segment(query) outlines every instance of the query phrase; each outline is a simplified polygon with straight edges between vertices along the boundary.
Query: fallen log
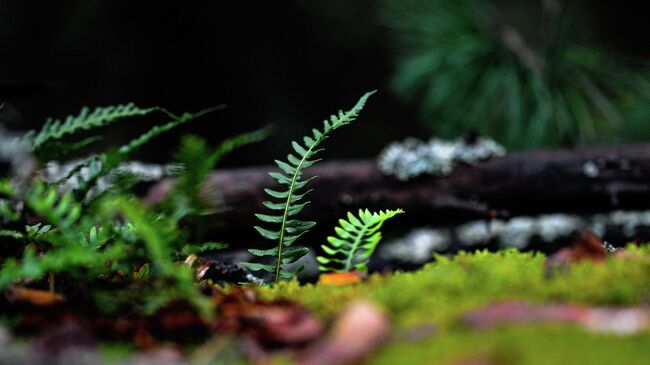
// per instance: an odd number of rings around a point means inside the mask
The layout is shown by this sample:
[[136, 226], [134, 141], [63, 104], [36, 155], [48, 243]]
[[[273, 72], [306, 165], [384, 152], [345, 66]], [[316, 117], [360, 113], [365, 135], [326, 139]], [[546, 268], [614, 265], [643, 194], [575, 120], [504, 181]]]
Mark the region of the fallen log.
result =
[[[383, 174], [372, 160], [333, 161], [320, 163], [306, 171], [305, 177], [318, 176], [309, 186], [315, 190], [307, 196], [311, 202], [302, 213], [303, 218], [319, 222], [315, 230], [329, 234], [337, 220], [348, 211], [361, 208], [378, 209], [403, 208], [408, 214], [390, 223], [392, 228], [400, 224], [405, 227], [424, 225], [440, 226], [460, 223], [469, 220], [539, 214], [553, 212], [578, 213], [591, 213], [623, 209], [647, 209], [650, 205], [650, 144], [637, 145], [593, 147], [573, 150], [566, 149], [517, 152], [472, 166], [458, 166], [448, 177], [423, 176], [404, 182]], [[262, 189], [278, 185], [268, 176], [267, 171], [278, 170], [270, 166], [218, 170], [212, 173], [205, 185], [207, 191], [219, 190], [224, 203], [230, 208], [220, 219], [225, 223], [214, 233], [216, 237], [233, 242], [249, 242], [258, 240], [252, 226], [258, 223], [252, 213], [264, 212], [263, 201], [269, 199]]]

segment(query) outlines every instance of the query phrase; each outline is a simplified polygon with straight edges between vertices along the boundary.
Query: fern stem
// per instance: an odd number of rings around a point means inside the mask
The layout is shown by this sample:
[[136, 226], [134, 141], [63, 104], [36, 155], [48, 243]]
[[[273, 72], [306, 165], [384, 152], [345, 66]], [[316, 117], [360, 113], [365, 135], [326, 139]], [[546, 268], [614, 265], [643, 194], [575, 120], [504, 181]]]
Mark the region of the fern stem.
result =
[[354, 242], [351, 248], [350, 253], [347, 258], [345, 263], [344, 272], [348, 272], [351, 270], [352, 266], [352, 262], [356, 252], [359, 244], [363, 238], [367, 230], [368, 226], [364, 225], [358, 236], [356, 237]]
[[275, 274], [275, 284], [279, 283], [281, 267], [282, 252], [284, 243], [285, 228], [288, 217], [288, 213], [290, 206], [295, 184], [304, 163], [311, 154], [315, 146], [319, 145], [327, 134], [324, 134], [316, 140], [314, 142], [303, 156], [296, 167], [296, 171], [293, 175], [284, 209], [284, 213], [282, 218], [277, 259]]

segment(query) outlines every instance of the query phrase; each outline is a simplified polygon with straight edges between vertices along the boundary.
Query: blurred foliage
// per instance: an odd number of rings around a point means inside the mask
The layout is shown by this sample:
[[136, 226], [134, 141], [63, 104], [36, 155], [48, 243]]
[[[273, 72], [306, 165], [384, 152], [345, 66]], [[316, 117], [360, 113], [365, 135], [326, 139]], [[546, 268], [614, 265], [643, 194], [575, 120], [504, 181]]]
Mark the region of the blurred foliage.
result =
[[[141, 109], [132, 104], [124, 106], [98, 108], [91, 112], [85, 107], [79, 115], [66, 117], [65, 121], [49, 119], [41, 130], [12, 140], [17, 142], [13, 154], [28, 153], [34, 164], [28, 178], [19, 179], [10, 169], [0, 177], [0, 291], [14, 285], [38, 288], [48, 287], [51, 291], [75, 296], [80, 287], [104, 313], [120, 310], [150, 314], [173, 300], [185, 300], [206, 316], [213, 314], [210, 301], [199, 293], [193, 269], [182, 262], [189, 254], [220, 249], [225, 245], [215, 242], [201, 242], [200, 216], [213, 212], [216, 207], [209, 207], [201, 202], [198, 195], [200, 185], [221, 158], [241, 146], [263, 140], [268, 134], [268, 129], [247, 133], [227, 140], [214, 149], [199, 137], [187, 137], [176, 155], [178, 165], [176, 170], [177, 184], [161, 202], [145, 206], [134, 194], [133, 187], [139, 180], [139, 169], [147, 169], [145, 165], [130, 170], [122, 168], [133, 153], [159, 135], [216, 109], [211, 108], [178, 116], [162, 108]], [[72, 168], [59, 177], [41, 178], [43, 167], [58, 163], [54, 159], [78, 150], [93, 142], [97, 137], [84, 138], [81, 143], [67, 141], [83, 131], [93, 130], [122, 119], [149, 114], [157, 112], [170, 121], [155, 126], [119, 148], [108, 149], [71, 164]], [[121, 169], [117, 177], [113, 172]]]
[[383, 2], [382, 18], [402, 48], [391, 86], [397, 95], [417, 108], [420, 118], [436, 134], [449, 138], [475, 130], [494, 138], [511, 148], [530, 148], [542, 146], [582, 144], [603, 141], [624, 141], [638, 134], [650, 135], [650, 126], [640, 121], [649, 114], [638, 115], [640, 110], [647, 110], [650, 103], [650, 67], [616, 59], [611, 52], [575, 42], [571, 39], [569, 8], [562, 0], [540, 0], [538, 14], [527, 15], [533, 30], [516, 28], [513, 24], [524, 23], [519, 19], [506, 19], [505, 10], [488, 1], [458, 0], [413, 0], [395, 1], [387, 0]]

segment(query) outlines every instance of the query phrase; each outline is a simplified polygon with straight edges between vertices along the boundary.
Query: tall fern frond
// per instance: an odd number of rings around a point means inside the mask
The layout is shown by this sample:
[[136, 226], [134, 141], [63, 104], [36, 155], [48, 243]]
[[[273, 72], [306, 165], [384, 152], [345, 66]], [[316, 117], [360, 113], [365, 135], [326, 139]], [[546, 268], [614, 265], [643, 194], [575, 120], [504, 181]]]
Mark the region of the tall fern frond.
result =
[[374, 252], [382, 237], [380, 229], [385, 221], [399, 214], [405, 213], [402, 209], [382, 211], [372, 213], [367, 210], [359, 210], [358, 219], [349, 211], [347, 215], [348, 220], [339, 219], [339, 227], [335, 227], [336, 236], [329, 236], [327, 240], [329, 244], [320, 246], [328, 257], [321, 256], [317, 257], [317, 261], [321, 264], [319, 269], [324, 272], [332, 271], [339, 272], [348, 272], [352, 270], [356, 270], [367, 271], [367, 263]]
[[88, 130], [109, 125], [114, 122], [127, 117], [140, 116], [148, 114], [160, 108], [140, 108], [131, 103], [128, 104], [104, 107], [97, 107], [91, 112], [88, 107], [84, 107], [78, 115], [74, 116], [70, 115], [64, 120], [49, 118], [39, 132], [27, 134], [25, 138], [30, 142], [33, 151], [37, 150], [48, 142], [60, 139], [65, 136], [74, 134], [82, 130]]
[[275, 264], [243, 263], [248, 269], [255, 271], [263, 270], [274, 274], [275, 284], [281, 279], [291, 278], [302, 270], [303, 266], [293, 271], [282, 266], [294, 263], [309, 251], [305, 248], [289, 248], [293, 243], [317, 223], [310, 221], [303, 221], [295, 218], [309, 202], [301, 202], [310, 191], [304, 191], [304, 187], [315, 177], [302, 180], [302, 172], [320, 160], [314, 157], [322, 150], [318, 147], [329, 135], [333, 131], [354, 121], [365, 105], [366, 101], [375, 91], [367, 93], [361, 97], [353, 108], [346, 112], [340, 111], [323, 122], [323, 130], [313, 129], [312, 135], [303, 137], [303, 144], [293, 141], [292, 146], [296, 154], [289, 154], [286, 162], [275, 160], [281, 172], [269, 172], [271, 177], [285, 188], [281, 190], [264, 189], [275, 201], [267, 201], [262, 204], [273, 212], [269, 214], [255, 214], [261, 222], [279, 225], [279, 231], [255, 226], [254, 228], [266, 239], [277, 241], [277, 246], [266, 250], [252, 249], [248, 251], [256, 256], [273, 256]]

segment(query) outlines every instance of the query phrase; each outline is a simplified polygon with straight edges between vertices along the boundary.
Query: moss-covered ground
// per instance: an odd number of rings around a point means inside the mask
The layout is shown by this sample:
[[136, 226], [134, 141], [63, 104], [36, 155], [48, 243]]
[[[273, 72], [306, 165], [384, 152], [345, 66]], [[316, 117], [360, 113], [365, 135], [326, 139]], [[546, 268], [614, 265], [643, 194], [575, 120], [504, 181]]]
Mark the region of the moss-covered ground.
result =
[[[452, 258], [438, 257], [434, 262], [415, 272], [371, 276], [368, 280], [360, 284], [338, 286], [285, 284], [274, 288], [258, 288], [261, 297], [272, 299], [282, 298], [300, 301], [323, 319], [331, 319], [354, 299], [363, 298], [376, 304], [391, 318], [392, 328], [390, 339], [385, 345], [369, 357], [368, 362], [374, 364], [436, 364], [479, 359], [490, 363], [511, 364], [650, 364], [650, 330], [628, 335], [592, 332], [575, 324], [546, 323], [501, 325], [487, 329], [475, 329], [464, 325], [461, 319], [468, 312], [496, 302], [512, 300], [540, 303], [567, 303], [603, 307], [646, 306], [650, 304], [650, 248], [646, 246], [642, 248], [630, 246], [623, 257], [610, 257], [604, 262], [583, 261], [550, 271], [546, 267], [545, 255], [508, 250], [496, 253], [480, 252], [471, 254], [463, 253]], [[418, 328], [431, 328], [415, 338], [408, 333], [419, 332]]]

